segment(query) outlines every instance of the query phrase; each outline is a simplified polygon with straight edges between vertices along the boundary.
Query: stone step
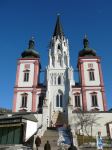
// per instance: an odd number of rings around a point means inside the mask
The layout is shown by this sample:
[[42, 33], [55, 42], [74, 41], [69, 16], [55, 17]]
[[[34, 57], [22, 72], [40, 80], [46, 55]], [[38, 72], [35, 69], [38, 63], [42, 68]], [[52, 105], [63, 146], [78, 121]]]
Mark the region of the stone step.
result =
[[60, 137], [58, 136], [43, 136], [41, 139], [41, 140], [52, 139], [50, 140], [54, 139], [58, 139]]

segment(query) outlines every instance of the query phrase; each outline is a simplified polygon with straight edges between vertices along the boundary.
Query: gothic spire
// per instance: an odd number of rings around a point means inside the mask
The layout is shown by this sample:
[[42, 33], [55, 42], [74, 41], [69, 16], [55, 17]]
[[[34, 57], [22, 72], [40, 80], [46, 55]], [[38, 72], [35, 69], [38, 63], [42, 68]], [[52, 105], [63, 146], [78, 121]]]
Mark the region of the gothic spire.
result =
[[59, 16], [59, 13], [57, 19], [57, 20], [54, 32], [53, 37], [56, 36], [57, 39], [59, 34], [60, 37], [60, 39], [62, 35], [64, 38], [64, 35], [61, 24]]

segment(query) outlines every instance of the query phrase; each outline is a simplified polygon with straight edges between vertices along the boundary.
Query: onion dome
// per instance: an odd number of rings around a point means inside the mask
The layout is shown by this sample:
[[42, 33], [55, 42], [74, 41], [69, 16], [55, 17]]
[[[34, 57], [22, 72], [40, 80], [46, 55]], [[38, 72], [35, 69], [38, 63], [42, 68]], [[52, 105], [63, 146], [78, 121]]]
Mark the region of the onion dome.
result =
[[22, 58], [39, 58], [39, 53], [34, 50], [34, 42], [33, 37], [32, 35], [31, 40], [29, 40], [29, 48], [26, 50], [21, 54]]

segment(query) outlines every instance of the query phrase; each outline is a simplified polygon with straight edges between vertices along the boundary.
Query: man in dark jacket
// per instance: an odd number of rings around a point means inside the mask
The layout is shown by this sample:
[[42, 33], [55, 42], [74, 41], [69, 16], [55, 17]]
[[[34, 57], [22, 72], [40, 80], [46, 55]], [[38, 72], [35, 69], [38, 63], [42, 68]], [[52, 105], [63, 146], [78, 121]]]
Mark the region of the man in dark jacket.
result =
[[75, 145], [74, 147], [72, 142], [71, 145], [68, 149], [69, 150], [77, 150], [76, 146]]
[[38, 150], [39, 147], [41, 143], [41, 140], [38, 135], [37, 138], [36, 137], [35, 142], [37, 149]]
[[44, 150], [51, 150], [51, 147], [48, 140], [44, 147]]

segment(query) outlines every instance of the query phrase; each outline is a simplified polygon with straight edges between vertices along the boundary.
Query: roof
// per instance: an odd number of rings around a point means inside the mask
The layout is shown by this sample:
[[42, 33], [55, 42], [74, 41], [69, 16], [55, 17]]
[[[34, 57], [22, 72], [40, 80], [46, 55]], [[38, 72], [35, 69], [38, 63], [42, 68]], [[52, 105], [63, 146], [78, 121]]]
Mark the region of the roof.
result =
[[79, 57], [91, 57], [96, 56], [97, 52], [91, 48], [89, 48], [89, 43], [87, 38], [86, 37], [83, 41], [84, 47], [84, 49], [80, 51], [79, 52]]
[[62, 29], [61, 22], [60, 23], [59, 13], [57, 19], [57, 20], [54, 32], [53, 37], [56, 36], [56, 38], [58, 38], [58, 34], [61, 38], [63, 36], [64, 38], [64, 33]]
[[36, 117], [35, 117], [33, 113], [0, 113], [0, 120], [6, 119], [4, 120], [8, 119], [12, 119], [19, 118], [30, 120], [36, 122], [38, 121]]

